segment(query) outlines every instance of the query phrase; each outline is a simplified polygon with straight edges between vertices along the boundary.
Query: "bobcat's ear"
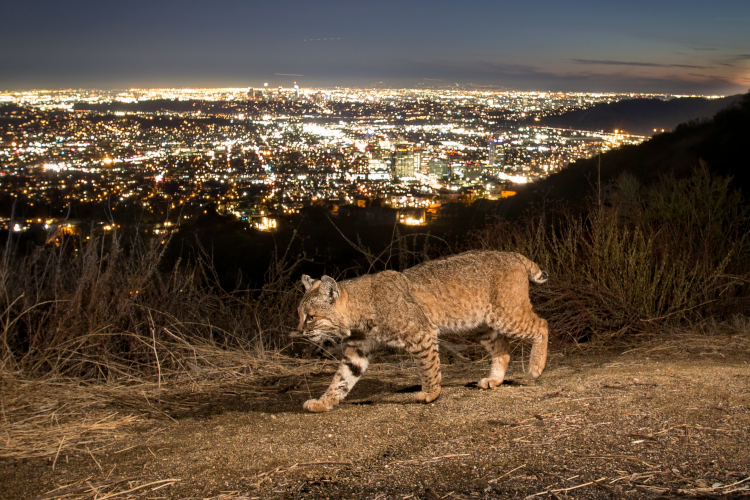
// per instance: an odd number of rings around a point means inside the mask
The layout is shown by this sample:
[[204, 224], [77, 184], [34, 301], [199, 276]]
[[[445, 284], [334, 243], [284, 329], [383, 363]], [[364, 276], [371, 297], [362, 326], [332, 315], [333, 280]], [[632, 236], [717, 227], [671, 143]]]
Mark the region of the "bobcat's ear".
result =
[[305, 289], [305, 291], [309, 291], [314, 285], [315, 281], [308, 275], [302, 275], [301, 280], [303, 285]]
[[328, 276], [323, 276], [321, 279], [320, 288], [319, 286], [320, 293], [327, 297], [332, 304], [338, 297], [340, 292], [338, 284], [336, 283], [334, 279]]

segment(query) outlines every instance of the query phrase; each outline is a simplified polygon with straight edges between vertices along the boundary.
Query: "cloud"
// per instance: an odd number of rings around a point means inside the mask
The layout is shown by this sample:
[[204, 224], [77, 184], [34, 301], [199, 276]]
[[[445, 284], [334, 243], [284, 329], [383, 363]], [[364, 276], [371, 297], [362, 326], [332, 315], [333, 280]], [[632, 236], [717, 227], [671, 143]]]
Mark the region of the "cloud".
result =
[[708, 67], [694, 65], [672, 64], [666, 64], [642, 62], [606, 60], [586, 59], [571, 59], [571, 61], [579, 64], [600, 65], [630, 66], [649, 67], [674, 68], [702, 69], [706, 69]]
[[714, 51], [717, 49], [715, 48], [707, 48], [691, 47], [692, 50], [699, 51]]
[[[401, 59], [397, 65], [378, 71], [379, 79], [385, 80], [392, 86], [402, 85], [407, 87], [422, 79], [425, 73], [449, 81], [465, 83], [473, 82], [479, 85], [494, 85], [520, 90], [615, 92], [649, 92], [675, 94], [725, 94], [737, 92], [737, 83], [720, 77], [700, 77], [681, 75], [672, 72], [663, 75], [647, 77], [635, 74], [625, 66], [608, 73], [591, 70], [576, 70], [573, 64], [566, 70], [551, 70], [538, 66], [522, 64], [511, 64], [494, 61], [480, 60], [460, 60], [439, 58], [432, 60]], [[377, 69], [370, 67], [371, 71]]]
[[696, 73], [688, 73], [689, 76], [693, 76], [712, 79], [718, 82], [726, 82], [726, 79], [724, 79], [715, 75], [711, 75]]

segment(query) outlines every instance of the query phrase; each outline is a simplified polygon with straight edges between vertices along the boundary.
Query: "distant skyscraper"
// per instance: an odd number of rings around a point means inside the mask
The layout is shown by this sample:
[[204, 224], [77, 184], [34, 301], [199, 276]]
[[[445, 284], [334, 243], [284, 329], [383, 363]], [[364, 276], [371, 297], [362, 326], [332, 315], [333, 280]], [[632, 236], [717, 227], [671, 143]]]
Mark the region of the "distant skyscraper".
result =
[[422, 165], [423, 157], [424, 156], [423, 151], [419, 149], [415, 149], [414, 152], [414, 172], [417, 173], [423, 173], [422, 169]]
[[464, 169], [464, 176], [465, 180], [471, 181], [475, 181], [481, 177], [482, 172], [482, 168], [481, 163], [471, 163], [466, 165]]
[[450, 175], [450, 168], [448, 163], [446, 160], [439, 158], [431, 158], [428, 163], [429, 165], [429, 175], [434, 178], [441, 179], [446, 176]]
[[415, 154], [412, 146], [408, 144], [400, 144], [395, 147], [394, 162], [394, 174], [398, 177], [413, 177], [415, 173]]
[[381, 160], [383, 157], [382, 150], [378, 143], [371, 143], [367, 145], [366, 150], [367, 155], [370, 159], [377, 160]]
[[502, 166], [504, 161], [504, 148], [503, 144], [501, 140], [495, 139], [490, 139], [489, 144], [489, 161], [490, 165], [495, 166]]

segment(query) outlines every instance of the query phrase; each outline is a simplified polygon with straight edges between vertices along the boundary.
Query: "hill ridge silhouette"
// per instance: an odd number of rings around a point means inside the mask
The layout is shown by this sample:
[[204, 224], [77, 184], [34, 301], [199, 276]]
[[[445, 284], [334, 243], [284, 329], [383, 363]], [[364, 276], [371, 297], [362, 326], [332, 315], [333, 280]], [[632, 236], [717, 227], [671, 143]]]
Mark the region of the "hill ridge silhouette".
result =
[[742, 94], [715, 99], [699, 98], [676, 98], [666, 101], [654, 98], [627, 99], [613, 103], [602, 103], [587, 109], [570, 112], [555, 116], [543, 117], [540, 121], [526, 120], [527, 124], [582, 130], [611, 132], [617, 129], [631, 134], [651, 136], [656, 132], [672, 130], [678, 125], [691, 120], [710, 119], [718, 112], [738, 102], [741, 98]]
[[[750, 92], [737, 97], [732, 105], [718, 112], [709, 120], [693, 120], [676, 126], [674, 131], [662, 133], [637, 146], [627, 146], [601, 154], [601, 186], [614, 182], [624, 171], [633, 174], [641, 184], [648, 185], [666, 176], [681, 178], [690, 173], [704, 161], [713, 174], [732, 178], [732, 187], [741, 190], [746, 200], [750, 193]], [[596, 195], [599, 157], [574, 162], [561, 171], [543, 180], [518, 188], [518, 194], [509, 200], [501, 215], [508, 218], [517, 218], [532, 204], [556, 200], [562, 200], [580, 206], [588, 196]]]

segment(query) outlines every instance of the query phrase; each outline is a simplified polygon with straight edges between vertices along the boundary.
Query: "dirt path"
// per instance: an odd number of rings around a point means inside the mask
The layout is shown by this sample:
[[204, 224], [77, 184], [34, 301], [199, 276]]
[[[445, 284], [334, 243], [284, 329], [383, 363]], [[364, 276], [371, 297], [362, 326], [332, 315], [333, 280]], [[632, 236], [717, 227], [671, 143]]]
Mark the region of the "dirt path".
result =
[[525, 498], [535, 494], [543, 498], [639, 498], [662, 494], [706, 498], [718, 495], [734, 499], [750, 493], [750, 337], [737, 336], [645, 344], [620, 352], [553, 352], [544, 376], [533, 385], [523, 382], [518, 354], [507, 377], [517, 381], [486, 392], [470, 386], [486, 370], [485, 362], [444, 365], [444, 390], [438, 401], [428, 405], [410, 404], [408, 388], [416, 382], [414, 369], [405, 366], [400, 377], [384, 378], [377, 368], [364, 377], [344, 404], [327, 414], [305, 414], [300, 411], [308, 389], [317, 396], [331, 375], [316, 375], [292, 391], [259, 395], [230, 388], [206, 405], [198, 394], [173, 403], [168, 417], [145, 420], [138, 433], [97, 452], [57, 456], [54, 471], [48, 458], [0, 462], [0, 498], [60, 498], [105, 498], [363, 498], [374, 499]]

